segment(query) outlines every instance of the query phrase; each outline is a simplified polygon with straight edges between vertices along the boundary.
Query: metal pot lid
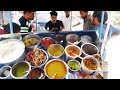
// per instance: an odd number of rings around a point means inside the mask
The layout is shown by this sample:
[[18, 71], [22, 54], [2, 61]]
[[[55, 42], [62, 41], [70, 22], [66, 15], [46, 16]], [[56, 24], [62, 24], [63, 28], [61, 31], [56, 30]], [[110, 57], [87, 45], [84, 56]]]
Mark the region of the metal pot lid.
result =
[[0, 64], [4, 64], [12, 62], [16, 60], [23, 54], [25, 50], [25, 46], [23, 42], [19, 40], [15, 39], [7, 39], [0, 42]]

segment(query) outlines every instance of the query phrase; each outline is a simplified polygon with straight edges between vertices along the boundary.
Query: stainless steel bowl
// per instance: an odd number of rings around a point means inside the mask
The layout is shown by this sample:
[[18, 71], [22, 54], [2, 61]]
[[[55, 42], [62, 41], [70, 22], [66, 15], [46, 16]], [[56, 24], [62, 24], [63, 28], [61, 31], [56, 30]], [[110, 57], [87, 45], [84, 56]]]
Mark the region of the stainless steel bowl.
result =
[[[64, 48], [62, 45], [58, 44], [53, 44], [49, 46], [47, 50], [48, 54], [50, 57], [51, 58], [56, 58], [57, 59], [63, 56], [64, 52]], [[62, 55], [56, 56], [55, 55], [58, 50], [59, 50], [63, 51], [61, 54]], [[54, 49], [56, 48], [57, 51], [54, 51], [54, 55], [52, 55], [49, 51], [49, 49], [55, 50]]]
[[34, 37], [38, 39], [39, 41], [40, 39], [40, 42], [37, 44], [33, 46], [27, 47], [25, 48], [29, 50], [36, 48], [37, 48], [41, 41], [41, 38], [37, 35], [33, 34], [28, 34], [30, 35], [26, 35], [23, 39], [23, 43], [25, 39], [28, 38]]
[[[15, 39], [7, 39], [0, 42], [1, 45], [4, 45], [4, 43], [12, 41], [16, 41], [13, 43], [18, 42], [19, 42], [19, 44], [23, 47], [21, 49], [22, 51], [19, 56], [12, 59], [10, 58], [13, 56], [9, 57], [10, 60], [7, 59], [7, 61], [4, 60], [4, 61], [5, 62], [1, 61], [0, 62], [1, 65], [5, 64], [3, 65], [8, 65], [12, 66], [13, 65], [19, 61], [23, 61], [25, 58], [26, 53], [25, 52], [25, 46], [23, 42], [19, 40]], [[9, 46], [9, 48], [10, 48], [10, 47]], [[6, 50], [6, 52], [7, 52], [7, 51]]]
[[[31, 71], [31, 66], [29, 62], [25, 61], [19, 61], [19, 62], [12, 66], [12, 67], [10, 71], [10, 75], [11, 75], [13, 79], [28, 79], [29, 72]], [[23, 64], [23, 63], [27, 65], [29, 66], [27, 67], [29, 67], [27, 71], [25, 71], [26, 74], [25, 75], [20, 77], [16, 77], [13, 73], [14, 72], [18, 69], [16, 69], [18, 65], [20, 67], [21, 66], [22, 68]], [[24, 73], [24, 72], [23, 71], [23, 73]]]
[[9, 38], [14, 39], [22, 40], [22, 36], [19, 34], [14, 34]]
[[[100, 65], [97, 59], [92, 56], [89, 55], [87, 56], [82, 59], [81, 66], [83, 72], [87, 74], [90, 74], [94, 72], [98, 71]], [[97, 66], [96, 70], [92, 70], [87, 68], [84, 63], [84, 60], [87, 60], [85, 59], [90, 60], [91, 60], [95, 62]]]
[[89, 43], [86, 43], [82, 45], [81, 48], [83, 55], [84, 56], [97, 54], [99, 53], [99, 49], [93, 44]]
[[[42, 49], [37, 48], [33, 50], [31, 50], [30, 52], [29, 51], [26, 56], [29, 54], [30, 54], [30, 53], [31, 51], [33, 52], [35, 50], [39, 50], [43, 52], [44, 52], [44, 53], [46, 56], [46, 58], [44, 62], [39, 65], [32, 65], [31, 62], [33, 62], [33, 58], [29, 60], [26, 58], [25, 61], [29, 62], [32, 68], [35, 67], [41, 67], [45, 65], [49, 58], [47, 52], [46, 51]], [[34, 62], [36, 61], [40, 61], [37, 59], [35, 59]], [[34, 56], [34, 58], [35, 58], [35, 57]]]
[[74, 34], [68, 34], [66, 37], [67, 44], [70, 45], [78, 45], [81, 41], [81, 39], [78, 35]]
[[83, 35], [82, 37], [81, 35], [81, 40], [82, 44], [88, 43], [92, 43], [93, 41], [91, 37], [87, 35]]
[[[39, 67], [36, 67], [32, 68], [28, 76], [29, 79], [45, 79], [45, 73], [43, 68]], [[32, 72], [36, 73], [34, 72], [36, 69], [39, 70], [39, 73], [34, 74], [35, 77], [36, 76], [40, 76], [38, 78], [32, 77], [29, 76], [34, 76], [32, 74], [34, 73]]]
[[[0, 70], [0, 79], [12, 79], [11, 75], [10, 74], [11, 66], [3, 66]], [[2, 76], [3, 73], [5, 77]], [[10, 70], [7, 70], [8, 69]]]

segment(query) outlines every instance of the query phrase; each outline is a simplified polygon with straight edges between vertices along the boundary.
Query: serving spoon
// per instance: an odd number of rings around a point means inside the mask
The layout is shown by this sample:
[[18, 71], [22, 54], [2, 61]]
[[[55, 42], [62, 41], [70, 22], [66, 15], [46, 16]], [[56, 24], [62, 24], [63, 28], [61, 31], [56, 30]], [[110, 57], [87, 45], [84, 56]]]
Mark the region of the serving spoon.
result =
[[54, 79], [57, 74], [57, 71], [52, 77], [51, 79]]
[[23, 71], [25, 72], [21, 72], [24, 73], [28, 73], [30, 71]]
[[71, 51], [68, 51], [77, 57], [81, 59], [83, 59], [83, 57], [80, 57], [80, 56], [76, 54]]
[[38, 78], [41, 79], [43, 78], [41, 77], [45, 76], [41, 73], [40, 77]]

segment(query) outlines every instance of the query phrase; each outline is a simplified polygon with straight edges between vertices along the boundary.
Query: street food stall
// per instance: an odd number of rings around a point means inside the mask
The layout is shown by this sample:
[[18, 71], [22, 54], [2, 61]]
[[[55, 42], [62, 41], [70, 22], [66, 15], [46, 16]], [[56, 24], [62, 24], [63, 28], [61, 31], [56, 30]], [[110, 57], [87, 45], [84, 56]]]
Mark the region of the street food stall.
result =
[[[101, 45], [104, 47], [101, 43], [99, 33], [95, 30], [72, 31], [62, 32], [50, 32], [32, 33], [18, 34], [14, 34], [12, 30], [12, 28], [13, 30], [11, 16], [10, 19], [10, 26], [11, 34], [4, 35], [0, 35], [0, 79], [85, 79], [89, 78], [94, 79], [105, 79], [103, 69], [104, 69], [102, 56], [101, 51]], [[102, 27], [102, 22], [101, 25]], [[15, 37], [10, 37], [13, 36]]]

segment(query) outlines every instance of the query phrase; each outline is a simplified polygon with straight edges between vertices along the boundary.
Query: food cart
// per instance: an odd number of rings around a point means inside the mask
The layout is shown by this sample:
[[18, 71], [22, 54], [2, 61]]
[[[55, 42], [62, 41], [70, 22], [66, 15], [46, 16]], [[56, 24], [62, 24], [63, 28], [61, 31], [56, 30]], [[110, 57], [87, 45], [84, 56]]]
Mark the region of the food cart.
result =
[[[9, 65], [10, 67], [10, 69], [3, 73], [6, 74], [2, 76], [4, 76], [9, 73], [8, 77], [6, 76], [6, 79], [82, 79], [87, 78], [86, 75], [92, 76], [93, 79], [102, 79], [104, 78], [103, 73], [102, 56], [94, 56], [97, 55], [102, 55], [101, 52], [103, 53], [105, 43], [103, 44], [101, 43], [101, 39], [102, 27], [103, 23], [102, 23], [101, 24], [101, 32], [97, 33], [99, 32], [96, 30], [92, 30], [86, 31], [88, 30], [81, 31], [53, 32], [46, 32], [26, 34], [21, 34], [21, 38], [23, 38], [18, 40], [7, 38], [9, 37], [12, 35], [13, 35], [13, 30], [11, 16], [9, 20], [10, 22], [10, 29], [11, 35], [10, 33], [6, 39], [4, 36], [3, 38], [1, 34], [1, 42], [0, 44], [11, 41], [12, 42], [16, 42], [16, 46], [15, 48], [19, 48], [17, 47], [17, 43], [18, 41], [18, 47], [21, 43], [21, 47], [24, 47], [20, 50], [22, 54], [18, 57], [17, 61], [14, 56], [14, 60], [8, 63], [6, 63], [5, 64], [4, 59], [2, 63], [0, 61], [1, 67], [0, 71], [1, 70], [5, 68], [2, 67], [8, 68]], [[32, 38], [32, 42], [39, 40], [35, 45], [31, 46], [27, 45], [30, 41], [29, 42], [25, 39], [30, 39], [28, 38]], [[92, 60], [88, 62], [86, 61], [86, 66], [87, 64], [87, 63], [91, 63], [91, 69], [89, 68], [88, 70], [89, 64], [87, 68], [86, 69], [84, 61], [88, 59]], [[57, 55], [57, 52], [59, 53], [61, 52], [61, 48], [63, 48], [63, 53], [60, 55], [56, 56], [54, 55]], [[104, 15], [104, 11], [103, 11], [101, 19], [102, 19], [102, 22], [103, 22]], [[41, 59], [40, 60], [41, 56], [46, 61], [40, 61]], [[39, 63], [36, 61], [35, 63], [35, 58], [38, 58]], [[78, 64], [80, 65], [74, 65], [69, 63], [74, 63], [73, 62]], [[32, 53], [37, 53], [40, 55], [34, 56], [36, 55]], [[96, 69], [92, 69], [93, 67], [93, 65], [95, 65], [94, 68]], [[80, 39], [83, 37], [84, 35], [84, 39]], [[49, 43], [45, 41], [49, 40]], [[75, 56], [73, 57], [69, 56], [71, 55]], [[9, 11], [9, 17], [10, 15], [11, 11], [10, 13]], [[46, 47], [45, 45], [48, 43], [48, 44]], [[26, 69], [24, 68], [25, 66], [26, 64]], [[14, 48], [14, 47], [11, 46], [11, 48]], [[102, 46], [102, 50], [101, 51], [101, 46]], [[70, 50], [74, 50], [72, 51], [68, 51]], [[16, 55], [18, 54], [16, 51]], [[86, 51], [86, 52], [83, 51], [87, 50]], [[54, 52], [54, 54], [51, 53]], [[8, 60], [8, 58], [5, 59]], [[56, 52], [55, 49], [57, 50]], [[22, 50], [23, 50], [23, 52], [21, 51]], [[49, 51], [52, 50], [54, 51]], [[24, 42], [24, 46], [23, 44]], [[85, 46], [86, 44], [86, 48]], [[19, 70], [18, 68], [19, 66]]]

